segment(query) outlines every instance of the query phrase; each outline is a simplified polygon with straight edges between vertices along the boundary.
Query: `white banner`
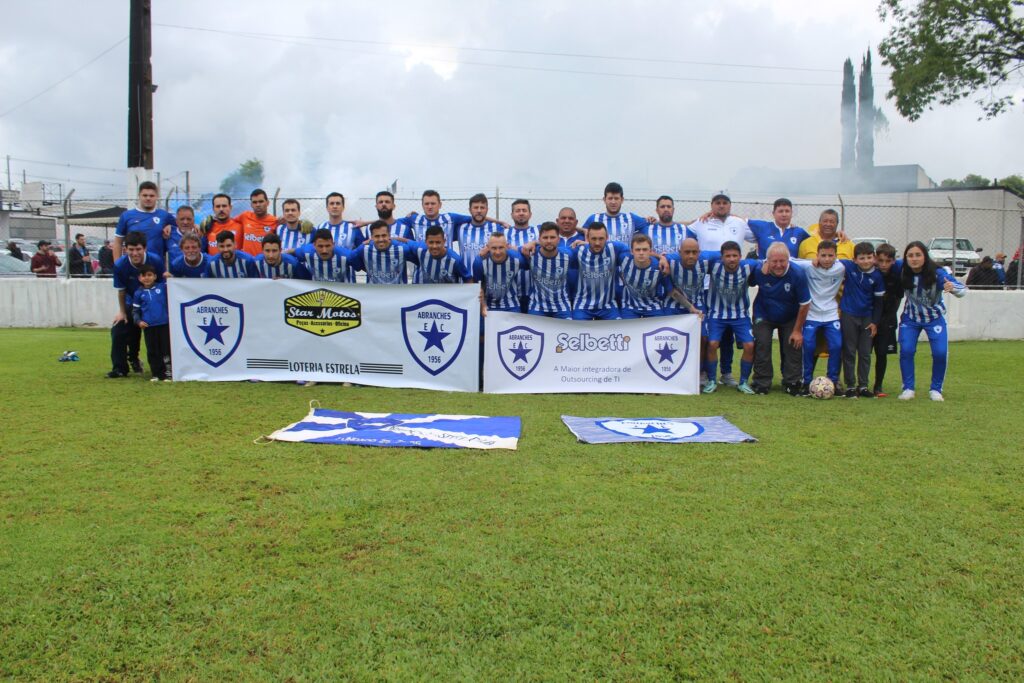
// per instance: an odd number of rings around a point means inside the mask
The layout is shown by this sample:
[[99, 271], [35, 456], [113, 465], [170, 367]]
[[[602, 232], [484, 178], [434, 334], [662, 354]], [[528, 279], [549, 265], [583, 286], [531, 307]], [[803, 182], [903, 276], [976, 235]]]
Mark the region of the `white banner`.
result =
[[330, 283], [299, 280], [275, 280], [171, 279], [168, 289], [174, 380], [224, 381], [255, 379], [270, 381], [305, 380], [476, 392], [479, 387], [479, 285], [440, 285], [390, 286]]
[[696, 315], [683, 315], [616, 321], [573, 321], [512, 313], [488, 312], [485, 322], [486, 337], [485, 342], [484, 390], [488, 393], [630, 393], [697, 394], [699, 390], [700, 322]]

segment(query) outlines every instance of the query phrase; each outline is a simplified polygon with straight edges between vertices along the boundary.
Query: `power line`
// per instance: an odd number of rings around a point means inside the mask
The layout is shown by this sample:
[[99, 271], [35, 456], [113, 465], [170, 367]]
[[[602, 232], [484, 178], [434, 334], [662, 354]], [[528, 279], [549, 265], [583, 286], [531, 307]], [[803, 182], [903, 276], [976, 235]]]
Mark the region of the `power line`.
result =
[[[581, 70], [552, 67], [542, 67], [488, 63], [432, 57], [425, 61], [448, 63], [456, 65], [550, 73], [554, 73], [668, 81], [696, 82], [745, 85], [770, 85], [835, 88], [835, 83], [796, 82], [788, 81], [767, 81], [690, 77]], [[276, 42], [307, 47], [338, 50], [339, 49], [303, 42], [301, 37], [297, 40], [273, 37], [269, 34], [252, 33], [235, 31], [156, 24], [161, 26], [216, 33], [230, 36]], [[378, 56], [392, 57], [398, 59], [406, 59], [405, 55], [384, 55], [375, 52]]]
[[64, 77], [27, 99], [8, 109], [0, 114], [0, 118], [4, 117], [25, 105], [37, 99], [55, 88], [71, 78], [128, 40], [128, 36], [125, 36], [118, 41], [104, 50], [93, 58]]
[[22, 158], [11, 156], [11, 160], [29, 164], [62, 167], [86, 170], [123, 173], [126, 169], [96, 167], [69, 163], [35, 160]]
[[56, 177], [31, 174], [26, 173], [25, 175], [29, 178], [40, 180], [47, 180], [71, 184], [84, 184], [105, 186], [114, 187], [121, 187], [122, 184], [94, 181], [79, 179]]

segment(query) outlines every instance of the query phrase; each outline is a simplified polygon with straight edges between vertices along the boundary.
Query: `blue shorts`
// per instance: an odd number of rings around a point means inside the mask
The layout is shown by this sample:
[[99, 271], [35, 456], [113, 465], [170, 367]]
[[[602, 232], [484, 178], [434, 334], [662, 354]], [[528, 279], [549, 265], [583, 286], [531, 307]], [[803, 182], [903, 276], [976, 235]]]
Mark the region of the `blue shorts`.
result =
[[633, 309], [626, 308], [622, 308], [619, 312], [621, 319], [627, 319], [648, 318], [669, 316], [675, 313], [675, 311], [663, 309], [657, 309], [646, 311], [637, 311]]
[[572, 320], [614, 320], [622, 318], [617, 307], [612, 306], [600, 309], [577, 309], [572, 311]]
[[753, 343], [752, 325], [749, 318], [745, 317], [736, 319], [711, 319], [705, 318], [707, 325], [707, 336], [710, 341], [721, 342], [726, 330], [731, 330], [737, 342], [742, 343]]
[[556, 311], [550, 312], [534, 310], [535, 309], [530, 309], [526, 312], [531, 315], [535, 315], [552, 318], [569, 320], [572, 319], [572, 312], [568, 310], [562, 311]]

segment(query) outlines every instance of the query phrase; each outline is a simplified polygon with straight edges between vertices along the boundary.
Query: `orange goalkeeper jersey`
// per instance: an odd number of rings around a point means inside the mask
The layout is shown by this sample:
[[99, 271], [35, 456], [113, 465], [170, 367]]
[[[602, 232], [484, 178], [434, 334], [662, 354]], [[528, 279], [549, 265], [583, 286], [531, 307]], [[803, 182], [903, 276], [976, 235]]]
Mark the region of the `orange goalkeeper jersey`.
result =
[[235, 236], [236, 248], [237, 246], [241, 225], [233, 218], [229, 218], [223, 222], [211, 220], [208, 225], [205, 234], [205, 240], [208, 254], [215, 255], [219, 253], [219, 251], [216, 240], [217, 234], [225, 230], [231, 231]]
[[242, 213], [235, 217], [240, 226], [236, 248], [248, 254], [255, 256], [262, 254], [262, 240], [265, 235], [275, 232], [278, 221], [276, 217], [268, 213], [261, 217], [257, 217], [253, 211], [249, 210]]

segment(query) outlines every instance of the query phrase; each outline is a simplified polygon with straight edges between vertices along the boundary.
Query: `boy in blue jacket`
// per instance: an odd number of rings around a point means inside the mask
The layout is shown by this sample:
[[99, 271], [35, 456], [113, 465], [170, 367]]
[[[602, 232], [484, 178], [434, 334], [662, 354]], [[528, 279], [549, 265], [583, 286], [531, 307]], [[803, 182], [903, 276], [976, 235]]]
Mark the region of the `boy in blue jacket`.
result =
[[147, 352], [147, 358], [152, 375], [151, 382], [172, 381], [167, 285], [163, 282], [158, 283], [158, 274], [153, 264], [145, 263], [138, 267], [140, 288], [133, 297], [134, 317], [144, 334]]

